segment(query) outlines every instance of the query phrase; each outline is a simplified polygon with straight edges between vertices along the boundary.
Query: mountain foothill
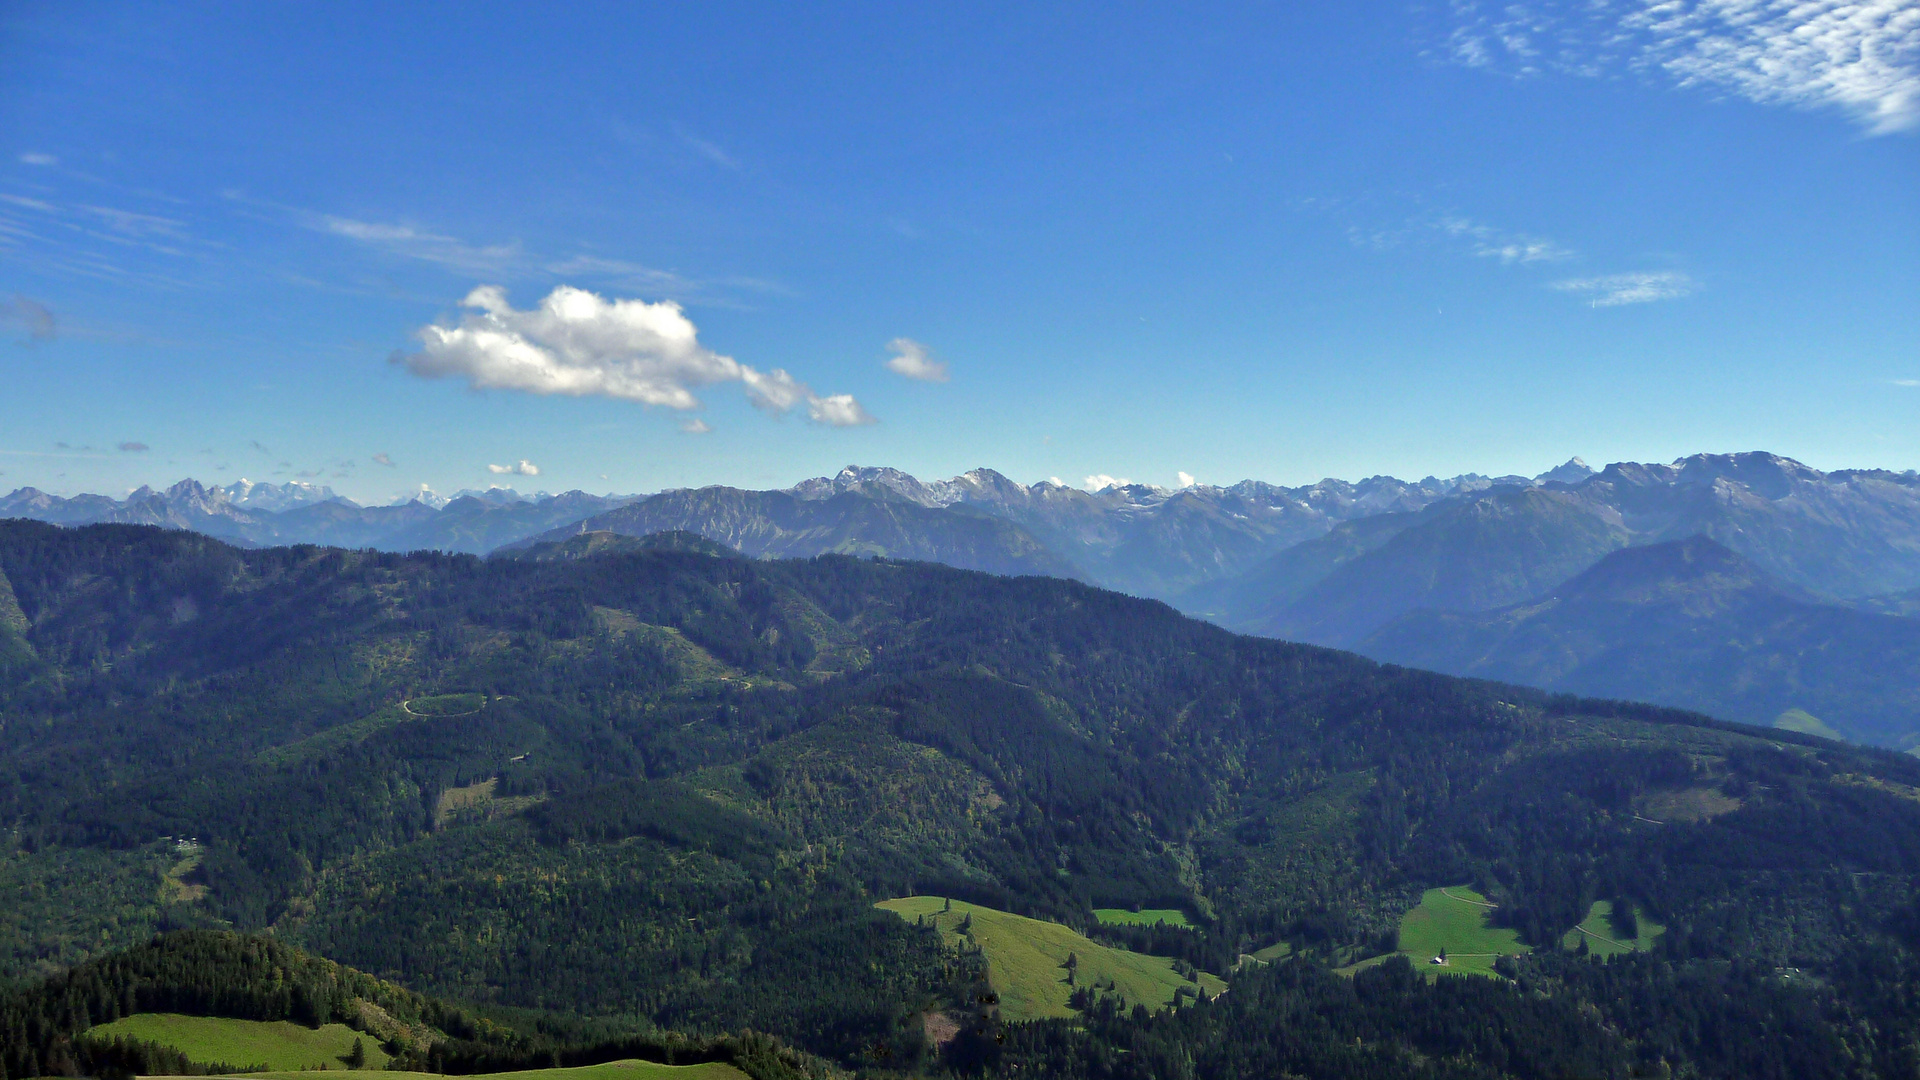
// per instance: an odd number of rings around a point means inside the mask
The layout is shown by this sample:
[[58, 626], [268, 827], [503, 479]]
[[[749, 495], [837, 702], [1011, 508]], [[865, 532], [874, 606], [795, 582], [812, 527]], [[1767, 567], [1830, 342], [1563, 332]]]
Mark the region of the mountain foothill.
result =
[[[1615, 464], [1596, 472], [1577, 459], [1536, 477], [1471, 475], [1407, 482], [1385, 476], [1288, 488], [1256, 481], [1175, 489], [1119, 483], [1091, 492], [1048, 481], [1024, 486], [986, 468], [931, 482], [888, 468], [854, 467], [774, 492], [709, 486], [641, 496], [521, 495], [502, 489], [364, 508], [311, 485], [204, 487], [192, 481], [115, 500], [99, 496], [56, 497], [26, 488], [0, 499], [0, 514], [72, 525], [112, 521], [190, 529], [245, 547], [298, 543], [397, 551], [507, 552], [589, 531], [637, 537], [674, 530], [695, 533], [753, 558], [795, 558], [830, 553], [927, 561], [998, 574], [1062, 576], [1153, 599], [1240, 632], [1352, 649], [1381, 660], [1568, 691], [1650, 701], [1762, 726], [1788, 715], [1816, 717], [1821, 731], [1851, 740], [1904, 748], [1920, 745], [1909, 617], [1920, 611], [1920, 476], [1865, 468], [1824, 473], [1775, 454], [1696, 455], [1667, 465]], [[1747, 567], [1733, 576], [1707, 570], [1702, 543], [1724, 549]], [[1682, 544], [1678, 557], [1640, 557], [1637, 550]], [[1589, 590], [1598, 579], [1614, 583], [1604, 605]], [[1637, 589], [1620, 581], [1647, 574]]]

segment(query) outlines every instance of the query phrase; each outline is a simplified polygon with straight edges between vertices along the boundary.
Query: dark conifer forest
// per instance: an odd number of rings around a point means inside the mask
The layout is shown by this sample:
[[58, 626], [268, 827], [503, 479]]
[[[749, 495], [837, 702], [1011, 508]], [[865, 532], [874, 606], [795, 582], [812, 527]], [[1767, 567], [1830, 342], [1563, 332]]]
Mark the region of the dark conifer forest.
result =
[[[87, 1028], [141, 1011], [355, 1025], [410, 1068], [461, 1073], [607, 1060], [730, 1061], [756, 1077], [820, 1074], [1105, 1077], [1912, 1077], [1920, 1074], [1920, 759], [1682, 712], [1439, 676], [1321, 648], [1235, 635], [1149, 602], [1073, 582], [841, 556], [762, 562], [672, 534], [610, 544], [583, 537], [494, 558], [298, 547], [243, 551], [199, 535], [112, 524], [75, 529], [7, 520], [0, 533], [0, 1077], [206, 1071], [165, 1048], [86, 1038]], [[1227, 992], [1153, 1011], [1076, 987], [1074, 1017], [1020, 1022], [1001, 1014], [984, 955], [873, 905], [908, 895], [945, 896], [1039, 919], [1226, 978]], [[1528, 950], [1480, 976], [1429, 973], [1392, 954], [1401, 920], [1429, 889], [1466, 885]], [[1600, 900], [1611, 904], [1623, 937], [1663, 927], [1648, 949], [1602, 957], [1565, 941]], [[1102, 925], [1094, 909], [1178, 909], [1190, 927]]]

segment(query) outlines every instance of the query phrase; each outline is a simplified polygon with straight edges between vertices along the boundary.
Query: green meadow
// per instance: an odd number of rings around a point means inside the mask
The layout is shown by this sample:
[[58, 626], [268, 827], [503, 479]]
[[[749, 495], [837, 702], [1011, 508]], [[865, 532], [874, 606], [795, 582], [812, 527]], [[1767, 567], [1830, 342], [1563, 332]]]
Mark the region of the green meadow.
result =
[[[955, 900], [946, 911], [947, 900], [939, 897], [917, 896], [883, 901], [877, 905], [909, 921], [923, 918], [933, 923], [950, 943], [958, 944], [965, 936], [978, 945], [987, 960], [990, 985], [998, 996], [1002, 1017], [1013, 1021], [1076, 1016], [1068, 1002], [1076, 986], [1089, 987], [1156, 1010], [1167, 1006], [1182, 988], [1214, 996], [1226, 989], [1223, 979], [1201, 972], [1196, 985], [1175, 972], [1172, 960], [1099, 945], [1062, 924], [1037, 920]], [[1072, 984], [1065, 964], [1070, 955], [1076, 960]], [[964, 936], [961, 927], [971, 920]]]
[[343, 1069], [356, 1039], [363, 1045], [369, 1069], [383, 1069], [389, 1059], [377, 1038], [336, 1023], [314, 1029], [286, 1021], [270, 1022], [143, 1012], [88, 1029], [88, 1037], [98, 1039], [128, 1037], [175, 1048], [196, 1063], [244, 1068], [263, 1066], [270, 1070]]
[[[730, 1064], [718, 1063], [672, 1066], [634, 1060], [625, 1060], [590, 1066], [506, 1072], [486, 1074], [489, 1080], [747, 1080], [747, 1075]], [[329, 1073], [329, 1080], [445, 1080], [440, 1074], [366, 1070], [358, 1071], [339, 1070]], [[296, 1070], [244, 1074], [247, 1080], [312, 1080], [307, 1074]]]
[[467, 715], [479, 712], [486, 704], [486, 696], [478, 693], [459, 693], [430, 696], [410, 699], [402, 703], [402, 708], [412, 715], [419, 717], [451, 717]]
[[[1464, 885], [1426, 890], [1420, 904], [1401, 918], [1397, 952], [1373, 958], [1340, 970], [1349, 973], [1382, 962], [1392, 955], [1404, 955], [1428, 974], [1453, 973], [1492, 975], [1494, 962], [1500, 957], [1527, 953], [1531, 949], [1520, 941], [1516, 931], [1489, 925], [1493, 905], [1479, 894]], [[1433, 963], [1444, 951], [1445, 963]]]
[[1591, 955], [1611, 956], [1625, 953], [1650, 950], [1665, 931], [1664, 926], [1649, 919], [1644, 912], [1636, 908], [1637, 937], [1625, 937], [1613, 923], [1613, 905], [1609, 900], [1595, 901], [1582, 923], [1563, 937], [1562, 944], [1567, 949], [1577, 949], [1584, 938]]
[[1800, 708], [1791, 708], [1778, 715], [1771, 725], [1775, 728], [1814, 735], [1842, 742], [1846, 741], [1841, 734], [1819, 718]]
[[1112, 925], [1150, 926], [1162, 924], [1185, 928], [1192, 926], [1184, 911], [1177, 909], [1145, 909], [1136, 911], [1127, 909], [1102, 908], [1094, 910], [1093, 914], [1100, 923]]
[[382, 730], [418, 718], [397, 704], [383, 707], [363, 718], [330, 728], [294, 742], [265, 750], [256, 756], [256, 763], [269, 767], [277, 767], [319, 757], [357, 743]]
[[1268, 963], [1287, 958], [1292, 954], [1293, 948], [1291, 942], [1282, 941], [1265, 947], [1248, 954], [1254, 959], [1264, 963]]

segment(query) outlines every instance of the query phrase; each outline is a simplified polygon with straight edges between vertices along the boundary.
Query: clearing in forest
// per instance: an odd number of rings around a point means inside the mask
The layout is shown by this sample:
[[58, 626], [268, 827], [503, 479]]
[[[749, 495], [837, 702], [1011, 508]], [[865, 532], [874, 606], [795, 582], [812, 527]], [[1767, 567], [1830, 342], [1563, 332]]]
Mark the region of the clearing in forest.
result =
[[389, 1059], [377, 1038], [335, 1022], [316, 1029], [287, 1021], [270, 1022], [161, 1013], [140, 1013], [88, 1029], [86, 1037], [92, 1040], [131, 1038], [174, 1048], [198, 1064], [246, 1069], [263, 1066], [271, 1070], [344, 1069], [356, 1039], [362, 1044], [368, 1069], [383, 1069]]
[[[1494, 905], [1465, 885], [1426, 890], [1419, 905], [1402, 917], [1398, 938], [1398, 952], [1370, 959], [1340, 970], [1348, 973], [1380, 963], [1394, 955], [1406, 955], [1416, 967], [1434, 975], [1441, 973], [1494, 974], [1493, 965], [1497, 957], [1519, 955], [1530, 951], [1514, 930], [1489, 925]], [[1433, 963], [1444, 951], [1445, 963]]]
[[1562, 945], [1569, 950], [1577, 949], [1583, 938], [1591, 955], [1610, 956], [1631, 952], [1650, 950], [1665, 931], [1664, 925], [1654, 922], [1636, 906], [1634, 910], [1633, 935], [1614, 923], [1612, 901], [1602, 900], [1594, 902], [1582, 923], [1563, 937]]
[[[1062, 925], [962, 902], [931, 896], [916, 896], [883, 901], [877, 905], [911, 922], [923, 918], [934, 924], [951, 945], [967, 940], [979, 946], [987, 962], [989, 982], [998, 999], [1001, 1016], [1012, 1021], [1076, 1016], [1068, 1003], [1075, 987], [1087, 987], [1156, 1010], [1166, 1007], [1180, 991], [1215, 996], [1227, 987], [1223, 980], [1202, 971], [1195, 983], [1175, 972], [1173, 960], [1103, 946]], [[1066, 965], [1070, 955], [1076, 963], [1071, 971]]]
[[[673, 1066], [635, 1060], [623, 1060], [590, 1066], [504, 1072], [485, 1074], [489, 1080], [748, 1080], [747, 1075], [732, 1065], [721, 1062]], [[327, 1080], [446, 1080], [439, 1074], [393, 1071], [336, 1071], [328, 1072]], [[237, 1080], [313, 1080], [310, 1074], [293, 1071], [248, 1073]]]
[[1092, 911], [1099, 922], [1110, 925], [1150, 926], [1163, 924], [1184, 928], [1192, 926], [1185, 913], [1179, 909], [1146, 909], [1138, 910], [1103, 908]]
[[425, 718], [448, 718], [475, 714], [485, 708], [487, 698], [483, 693], [456, 693], [414, 698], [401, 702], [401, 708], [411, 716]]

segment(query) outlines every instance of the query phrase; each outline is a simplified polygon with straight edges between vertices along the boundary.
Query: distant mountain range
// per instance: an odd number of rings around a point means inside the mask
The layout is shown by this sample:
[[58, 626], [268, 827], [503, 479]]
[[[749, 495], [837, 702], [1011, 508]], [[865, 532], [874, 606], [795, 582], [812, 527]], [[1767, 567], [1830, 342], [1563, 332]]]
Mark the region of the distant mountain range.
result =
[[425, 491], [420, 497], [387, 506], [363, 506], [334, 494], [330, 489], [296, 482], [275, 486], [240, 481], [231, 487], [206, 487], [189, 478], [159, 492], [144, 486], [118, 501], [101, 495], [54, 496], [26, 487], [0, 498], [0, 518], [26, 518], [65, 525], [104, 523], [147, 524], [202, 533], [246, 547], [310, 544], [402, 551], [433, 549], [482, 554], [536, 533], [623, 505], [634, 497], [596, 496], [577, 491], [556, 495], [525, 496], [507, 489], [462, 493], [449, 500]]
[[[1535, 477], [1373, 478], [1287, 487], [1255, 481], [1174, 489], [1118, 483], [1091, 492], [1048, 481], [1025, 486], [987, 468], [929, 482], [891, 468], [853, 467], [776, 492], [713, 487], [637, 495], [522, 495], [503, 489], [365, 508], [312, 484], [203, 486], [191, 480], [117, 500], [88, 494], [65, 499], [24, 488], [0, 500], [0, 514], [71, 525], [114, 520], [193, 530], [246, 546], [310, 543], [402, 551], [429, 548], [482, 554], [549, 543], [585, 533], [635, 537], [671, 531], [695, 534], [757, 558], [839, 553], [913, 559], [999, 573], [1068, 577], [1155, 599], [1239, 631], [1348, 648], [1397, 662], [1683, 706], [1762, 723], [1774, 707], [1802, 709], [1851, 738], [1893, 744], [1920, 739], [1920, 707], [1889, 680], [1912, 679], [1894, 663], [1838, 666], [1795, 661], [1821, 637], [1892, 658], [1920, 605], [1920, 474], [1879, 470], [1819, 471], [1782, 456], [1760, 453], [1691, 456], [1667, 465], [1616, 463], [1596, 472], [1578, 459]], [[1546, 602], [1603, 566], [1650, 567], [1627, 554], [1699, 538], [1743, 562], [1758, 590], [1706, 617], [1666, 615], [1674, 589], [1647, 587], [1632, 600]], [[1744, 639], [1747, 662], [1800, 672], [1776, 678], [1624, 667], [1614, 662], [1654, 627], [1687, 626], [1691, 642]], [[1584, 626], [1600, 637], [1548, 664], [1519, 646], [1541, 636], [1572, 641]], [[1646, 624], [1621, 614], [1642, 609]]]

